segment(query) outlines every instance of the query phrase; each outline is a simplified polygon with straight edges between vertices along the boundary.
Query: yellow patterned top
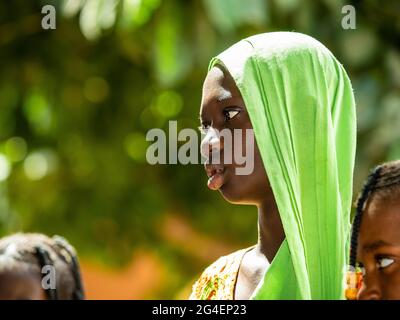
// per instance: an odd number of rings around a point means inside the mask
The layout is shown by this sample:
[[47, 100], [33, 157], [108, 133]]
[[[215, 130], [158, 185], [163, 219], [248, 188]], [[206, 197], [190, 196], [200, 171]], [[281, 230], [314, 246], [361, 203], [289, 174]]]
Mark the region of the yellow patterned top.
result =
[[221, 257], [207, 268], [205, 270], [193, 286], [192, 292], [189, 299], [194, 300], [234, 300], [235, 287], [241, 262], [245, 253], [254, 247], [252, 247], [240, 250], [226, 256]]

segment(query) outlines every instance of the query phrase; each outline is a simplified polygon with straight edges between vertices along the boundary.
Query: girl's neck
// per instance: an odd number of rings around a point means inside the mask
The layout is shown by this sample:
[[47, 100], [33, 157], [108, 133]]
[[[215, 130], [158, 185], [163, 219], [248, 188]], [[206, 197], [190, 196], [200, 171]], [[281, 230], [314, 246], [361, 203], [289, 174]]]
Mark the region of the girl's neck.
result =
[[273, 199], [268, 199], [262, 203], [258, 207], [258, 242], [255, 249], [260, 254], [264, 255], [270, 263], [271, 263], [285, 237], [283, 226], [280, 217], [278, 209], [274, 198], [270, 197]]

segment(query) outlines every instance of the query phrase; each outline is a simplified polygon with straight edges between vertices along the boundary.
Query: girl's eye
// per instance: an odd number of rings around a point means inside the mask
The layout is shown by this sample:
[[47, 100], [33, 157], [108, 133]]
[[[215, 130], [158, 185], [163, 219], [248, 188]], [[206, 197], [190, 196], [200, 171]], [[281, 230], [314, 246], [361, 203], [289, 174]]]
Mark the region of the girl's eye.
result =
[[379, 258], [378, 261], [378, 267], [381, 269], [385, 268], [389, 266], [394, 263], [394, 259], [388, 258]]
[[231, 120], [239, 114], [240, 112], [239, 110], [231, 109], [227, 109], [223, 111], [224, 119], [225, 121], [229, 121]]

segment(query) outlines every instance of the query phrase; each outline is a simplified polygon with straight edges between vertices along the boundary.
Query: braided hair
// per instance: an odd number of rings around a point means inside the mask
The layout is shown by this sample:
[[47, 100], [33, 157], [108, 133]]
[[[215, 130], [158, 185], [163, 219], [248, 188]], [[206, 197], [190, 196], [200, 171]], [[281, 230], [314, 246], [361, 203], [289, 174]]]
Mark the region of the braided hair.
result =
[[357, 253], [358, 237], [363, 213], [368, 204], [369, 204], [374, 200], [385, 200], [394, 197], [399, 197], [400, 193], [400, 160], [395, 161], [382, 164], [375, 167], [367, 179], [364, 185], [356, 203], [356, 211], [352, 227], [350, 250], [350, 267], [357, 269], [357, 264], [356, 257]]
[[48, 288], [44, 289], [48, 300], [80, 300], [84, 299], [84, 292], [77, 255], [73, 247], [64, 238], [57, 236], [50, 238], [44, 235], [35, 233], [29, 234], [20, 233], [0, 239], [0, 270], [7, 270], [12, 271], [20, 268], [24, 268], [41, 275], [43, 266], [54, 266], [56, 282], [55, 288]]

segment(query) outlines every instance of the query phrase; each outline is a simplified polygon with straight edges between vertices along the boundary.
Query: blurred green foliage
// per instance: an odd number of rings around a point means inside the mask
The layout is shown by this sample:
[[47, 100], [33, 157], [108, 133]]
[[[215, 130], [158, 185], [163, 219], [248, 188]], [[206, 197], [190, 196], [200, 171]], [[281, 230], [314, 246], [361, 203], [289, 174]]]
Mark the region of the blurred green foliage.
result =
[[[353, 83], [358, 109], [358, 145], [355, 182], [355, 192], [372, 166], [382, 161], [400, 158], [400, 3], [393, 1], [279, 0], [102, 0], [31, 1], [18, 0], [0, 2], [0, 235], [20, 230], [63, 234], [76, 246], [82, 256], [92, 257], [113, 265], [128, 262], [135, 247], [148, 248], [160, 256], [171, 276], [165, 283], [165, 288], [153, 297], [170, 297], [189, 282], [209, 261], [198, 260], [175, 244], [167, 241], [161, 230], [166, 216], [172, 213], [185, 218], [199, 233], [237, 248], [250, 245], [256, 241], [256, 216], [254, 208], [230, 205], [206, 188], [206, 179], [201, 165], [177, 165], [151, 166], [146, 163], [146, 131], [156, 127], [168, 129], [168, 120], [178, 120], [178, 128], [197, 128], [201, 88], [210, 58], [240, 39], [256, 33], [280, 30], [292, 30], [309, 34], [324, 43], [344, 65]], [[41, 7], [46, 4], [55, 5], [57, 12], [57, 30], [42, 30], [41, 25]], [[354, 4], [357, 14], [357, 30], [343, 30], [341, 26], [341, 7], [346, 4]]]

